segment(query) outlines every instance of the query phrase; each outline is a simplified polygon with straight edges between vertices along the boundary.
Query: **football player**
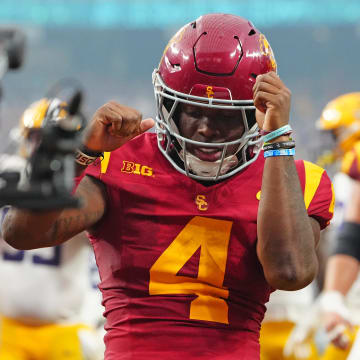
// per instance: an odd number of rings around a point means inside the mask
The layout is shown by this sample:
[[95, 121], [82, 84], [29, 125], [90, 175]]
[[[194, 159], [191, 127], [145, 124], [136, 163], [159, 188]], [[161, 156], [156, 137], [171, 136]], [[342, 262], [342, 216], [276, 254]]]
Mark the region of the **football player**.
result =
[[[90, 256], [92, 251], [85, 234], [80, 233], [67, 243], [35, 250], [17, 250], [11, 247], [0, 238], [0, 280], [1, 284], [0, 299], [1, 330], [0, 335], [0, 359], [5, 360], [99, 360], [103, 359], [103, 341], [95, 332], [94, 324], [83, 310], [95, 292], [90, 286]], [[31, 154], [34, 137], [38, 135], [45, 118], [64, 116], [64, 105], [58, 100], [42, 99], [29, 107], [22, 116], [20, 129], [21, 139], [20, 155], [2, 155], [0, 162], [0, 170], [24, 171], [26, 164], [25, 158]], [[92, 302], [92, 320], [96, 316], [101, 319], [101, 305], [98, 297], [98, 304]], [[1, 209], [3, 217], [9, 208], [5, 207]]]
[[94, 248], [99, 269], [106, 317], [105, 360], [134, 359], [259, 359], [259, 332], [269, 295], [274, 289], [295, 290], [304, 287], [312, 281], [317, 271], [315, 247], [322, 229], [326, 227], [333, 213], [333, 197], [330, 180], [323, 169], [304, 161], [294, 161], [295, 143], [291, 138], [289, 119], [291, 93], [276, 73], [276, 61], [266, 37], [246, 19], [228, 14], [207, 14], [182, 27], [170, 41], [153, 76], [157, 108], [156, 133], [146, 132], [155, 124], [153, 119], [143, 119], [137, 110], [110, 101], [97, 110], [87, 128], [82, 148], [77, 151], [77, 163], [86, 176], [79, 176], [76, 194], [84, 199], [84, 208], [48, 212], [35, 212], [11, 208], [4, 221], [4, 236], [8, 243], [17, 248], [33, 248], [58, 245], [80, 232], [87, 229]]
[[333, 138], [333, 145], [331, 151], [324, 152], [325, 156], [320, 156], [320, 161], [334, 168], [336, 172], [334, 176], [334, 188], [336, 196], [335, 209], [335, 215], [331, 225], [325, 233], [329, 249], [329, 256], [326, 267], [324, 289], [312, 308], [296, 327], [286, 347], [286, 354], [294, 354], [295, 350], [302, 347], [304, 340], [312, 337], [316, 333], [321, 334], [324, 330], [326, 337], [319, 336], [320, 340], [318, 355], [318, 359], [327, 360], [356, 359], [360, 357], [359, 349], [351, 347], [360, 322], [360, 302], [359, 259], [356, 248], [358, 232], [355, 227], [360, 224], [359, 171], [357, 163], [360, 153], [359, 149], [360, 139], [360, 93], [348, 93], [335, 98], [326, 105], [317, 124], [319, 129]]
[[[341, 167], [342, 175], [345, 179], [338, 191], [348, 192], [346, 206], [343, 210], [343, 221], [337, 232], [333, 249], [327, 263], [324, 288], [320, 301], [320, 310], [322, 314], [325, 329], [332, 344], [326, 350], [321, 359], [328, 360], [335, 360], [347, 359], [356, 333], [360, 324], [360, 287], [357, 281], [360, 267], [360, 248], [358, 244], [358, 238], [360, 230], [360, 169], [359, 165], [360, 153], [360, 92], [342, 95], [329, 102], [324, 109], [318, 123], [321, 130], [331, 132], [336, 142], [334, 149], [334, 158], [341, 158]], [[356, 358], [360, 357], [359, 352]]]

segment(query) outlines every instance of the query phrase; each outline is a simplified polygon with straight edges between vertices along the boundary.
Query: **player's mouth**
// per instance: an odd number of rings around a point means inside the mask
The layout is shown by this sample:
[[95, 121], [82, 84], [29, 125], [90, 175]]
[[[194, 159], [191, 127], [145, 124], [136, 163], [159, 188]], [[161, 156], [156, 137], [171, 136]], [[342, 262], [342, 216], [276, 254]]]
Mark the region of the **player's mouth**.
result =
[[218, 149], [220, 148], [201, 147], [198, 147], [194, 148], [193, 152], [196, 157], [203, 161], [214, 162], [220, 159], [221, 157], [222, 151]]

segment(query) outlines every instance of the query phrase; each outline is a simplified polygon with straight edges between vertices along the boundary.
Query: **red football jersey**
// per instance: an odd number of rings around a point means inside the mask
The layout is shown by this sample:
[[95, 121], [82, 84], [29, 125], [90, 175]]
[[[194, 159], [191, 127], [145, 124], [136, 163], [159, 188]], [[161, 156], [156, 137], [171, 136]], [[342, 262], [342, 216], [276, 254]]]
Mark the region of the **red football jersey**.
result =
[[[259, 359], [259, 331], [268, 299], [272, 289], [266, 281], [256, 253], [256, 226], [264, 160], [262, 155], [242, 172], [220, 183], [207, 187], [175, 170], [159, 151], [155, 134], [147, 133], [136, 138], [112, 153], [106, 153], [102, 162], [88, 168], [87, 174], [98, 178], [106, 184], [108, 199], [107, 211], [97, 228], [90, 236], [95, 252], [101, 279], [101, 288], [107, 321], [105, 340], [107, 347], [105, 360], [134, 359], [138, 360], [159, 359], [183, 360], [200, 359]], [[310, 163], [297, 160], [297, 167], [309, 215], [316, 217], [323, 229], [332, 217], [333, 197], [330, 181], [324, 170]]]
[[341, 168], [342, 172], [343, 172], [348, 175], [355, 180], [359, 181], [360, 179], [360, 141], [359, 141], [355, 143], [353, 148], [344, 155], [342, 162]]

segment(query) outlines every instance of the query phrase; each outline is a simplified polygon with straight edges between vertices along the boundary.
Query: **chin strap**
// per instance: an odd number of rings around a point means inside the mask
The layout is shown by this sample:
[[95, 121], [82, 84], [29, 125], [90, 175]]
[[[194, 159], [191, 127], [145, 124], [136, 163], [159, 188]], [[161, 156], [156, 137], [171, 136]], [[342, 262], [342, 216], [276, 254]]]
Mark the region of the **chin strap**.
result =
[[236, 155], [232, 155], [227, 157], [222, 160], [220, 159], [216, 161], [212, 162], [201, 160], [187, 151], [186, 158], [182, 149], [179, 154], [181, 159], [185, 164], [185, 158], [187, 167], [190, 171], [196, 175], [202, 176], [215, 177], [218, 175], [224, 175], [230, 170], [238, 165], [239, 161]]

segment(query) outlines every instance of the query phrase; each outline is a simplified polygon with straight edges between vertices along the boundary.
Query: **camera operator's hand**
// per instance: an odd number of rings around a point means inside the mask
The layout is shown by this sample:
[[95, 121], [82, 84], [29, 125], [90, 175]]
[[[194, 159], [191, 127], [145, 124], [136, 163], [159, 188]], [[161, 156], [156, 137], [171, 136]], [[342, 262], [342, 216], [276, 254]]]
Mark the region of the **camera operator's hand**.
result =
[[112, 151], [118, 148], [136, 136], [145, 132], [154, 126], [155, 122], [151, 118], [142, 120], [142, 115], [135, 109], [110, 101], [98, 109], [95, 113], [91, 121], [88, 125], [85, 131], [84, 141], [84, 145], [90, 150], [97, 152]]
[[254, 104], [257, 110], [256, 117], [260, 128], [266, 131], [273, 131], [289, 123], [291, 96], [290, 91], [275, 72], [270, 72], [268, 73], [257, 76], [253, 91]]

